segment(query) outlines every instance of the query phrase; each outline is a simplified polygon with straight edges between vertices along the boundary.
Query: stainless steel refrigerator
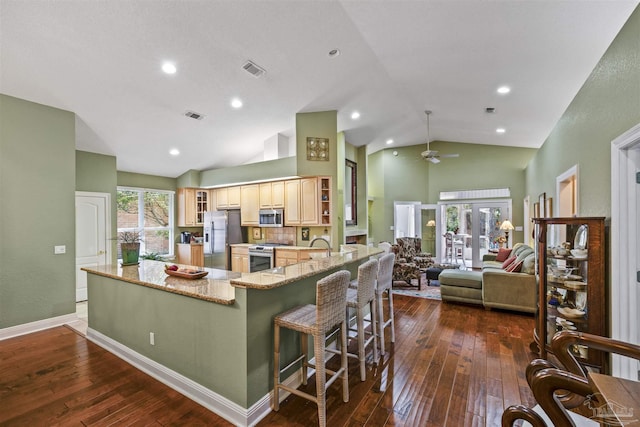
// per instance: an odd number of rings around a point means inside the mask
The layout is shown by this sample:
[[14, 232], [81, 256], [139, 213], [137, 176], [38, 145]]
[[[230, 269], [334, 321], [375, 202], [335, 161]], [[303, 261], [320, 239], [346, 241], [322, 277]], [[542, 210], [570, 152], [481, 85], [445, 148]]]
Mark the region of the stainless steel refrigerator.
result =
[[205, 212], [204, 217], [204, 267], [226, 270], [231, 270], [231, 257], [229, 244], [243, 243], [247, 242], [246, 228], [241, 227], [240, 210], [217, 211]]

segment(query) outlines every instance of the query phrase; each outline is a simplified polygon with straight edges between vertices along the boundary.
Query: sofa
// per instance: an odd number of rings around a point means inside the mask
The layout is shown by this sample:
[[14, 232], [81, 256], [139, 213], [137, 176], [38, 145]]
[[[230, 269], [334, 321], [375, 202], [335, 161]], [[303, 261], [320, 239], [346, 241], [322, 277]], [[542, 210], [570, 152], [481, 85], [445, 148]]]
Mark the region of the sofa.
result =
[[511, 250], [502, 250], [497, 254], [486, 254], [483, 258], [482, 271], [464, 270], [444, 270], [439, 277], [442, 301], [447, 302], [457, 302], [483, 305], [486, 309], [496, 308], [531, 313], [535, 313], [537, 300], [537, 288], [535, 272], [535, 254], [533, 248], [518, 242]]

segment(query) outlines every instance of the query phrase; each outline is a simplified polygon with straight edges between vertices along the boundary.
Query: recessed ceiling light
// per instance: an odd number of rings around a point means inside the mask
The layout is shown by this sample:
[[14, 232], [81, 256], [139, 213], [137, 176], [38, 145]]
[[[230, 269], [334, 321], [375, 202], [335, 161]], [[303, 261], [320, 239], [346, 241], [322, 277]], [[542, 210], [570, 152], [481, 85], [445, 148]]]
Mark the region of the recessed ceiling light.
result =
[[360, 117], [360, 113], [356, 111], [355, 111], [351, 114], [351, 118], [354, 120], [358, 119]]
[[236, 109], [238, 109], [242, 107], [243, 105], [242, 101], [240, 99], [236, 98], [233, 98], [231, 102], [231, 106]]
[[388, 139], [386, 142], [387, 145], [393, 144], [394, 140], [392, 139]]
[[498, 88], [497, 91], [500, 94], [506, 94], [510, 92], [511, 91], [510, 87], [506, 86], [502, 86]]
[[180, 151], [179, 150], [174, 148], [169, 151], [169, 154], [173, 156], [176, 156], [180, 154]]
[[339, 49], [331, 49], [333, 50], [329, 51], [329, 57], [333, 58], [339, 56], [341, 52], [340, 51]]
[[496, 131], [497, 133], [502, 134], [506, 132], [506, 129], [504, 128], [497, 128]]
[[162, 66], [162, 70], [167, 74], [175, 74], [177, 70], [176, 66], [172, 63], [168, 62], [165, 62]]

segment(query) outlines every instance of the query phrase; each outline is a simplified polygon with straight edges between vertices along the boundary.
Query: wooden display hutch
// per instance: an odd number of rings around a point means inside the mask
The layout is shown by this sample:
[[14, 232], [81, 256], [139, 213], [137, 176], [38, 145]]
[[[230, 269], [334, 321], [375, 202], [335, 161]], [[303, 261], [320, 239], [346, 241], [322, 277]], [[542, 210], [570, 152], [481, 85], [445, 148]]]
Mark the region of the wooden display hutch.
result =
[[[574, 330], [607, 337], [607, 288], [605, 280], [605, 232], [604, 217], [584, 217], [582, 218], [535, 218], [536, 262], [536, 271], [539, 287], [533, 350], [539, 353], [539, 357], [546, 359], [550, 349], [551, 340], [556, 332], [565, 329]], [[571, 350], [580, 363], [603, 373], [608, 371], [606, 353], [583, 347], [576, 346]]]

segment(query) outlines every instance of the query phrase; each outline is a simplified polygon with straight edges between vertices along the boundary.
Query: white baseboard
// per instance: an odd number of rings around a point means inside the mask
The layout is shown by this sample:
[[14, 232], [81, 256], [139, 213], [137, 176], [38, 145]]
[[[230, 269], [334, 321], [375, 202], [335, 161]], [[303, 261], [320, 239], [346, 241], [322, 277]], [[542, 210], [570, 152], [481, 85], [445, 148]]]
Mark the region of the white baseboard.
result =
[[[88, 328], [86, 338], [173, 389], [205, 407], [235, 425], [240, 426], [253, 426], [272, 411], [270, 405], [272, 392], [268, 393], [252, 406], [246, 409], [213, 391], [190, 379], [170, 369], [106, 336], [95, 330]], [[301, 383], [301, 369], [286, 379], [286, 384], [292, 387], [298, 387]], [[286, 397], [285, 393], [281, 393], [282, 398]]]
[[70, 314], [64, 315], [23, 324], [0, 329], [0, 341], [11, 338], [43, 330], [64, 325], [65, 324], [77, 320], [77, 316], [74, 312]]

